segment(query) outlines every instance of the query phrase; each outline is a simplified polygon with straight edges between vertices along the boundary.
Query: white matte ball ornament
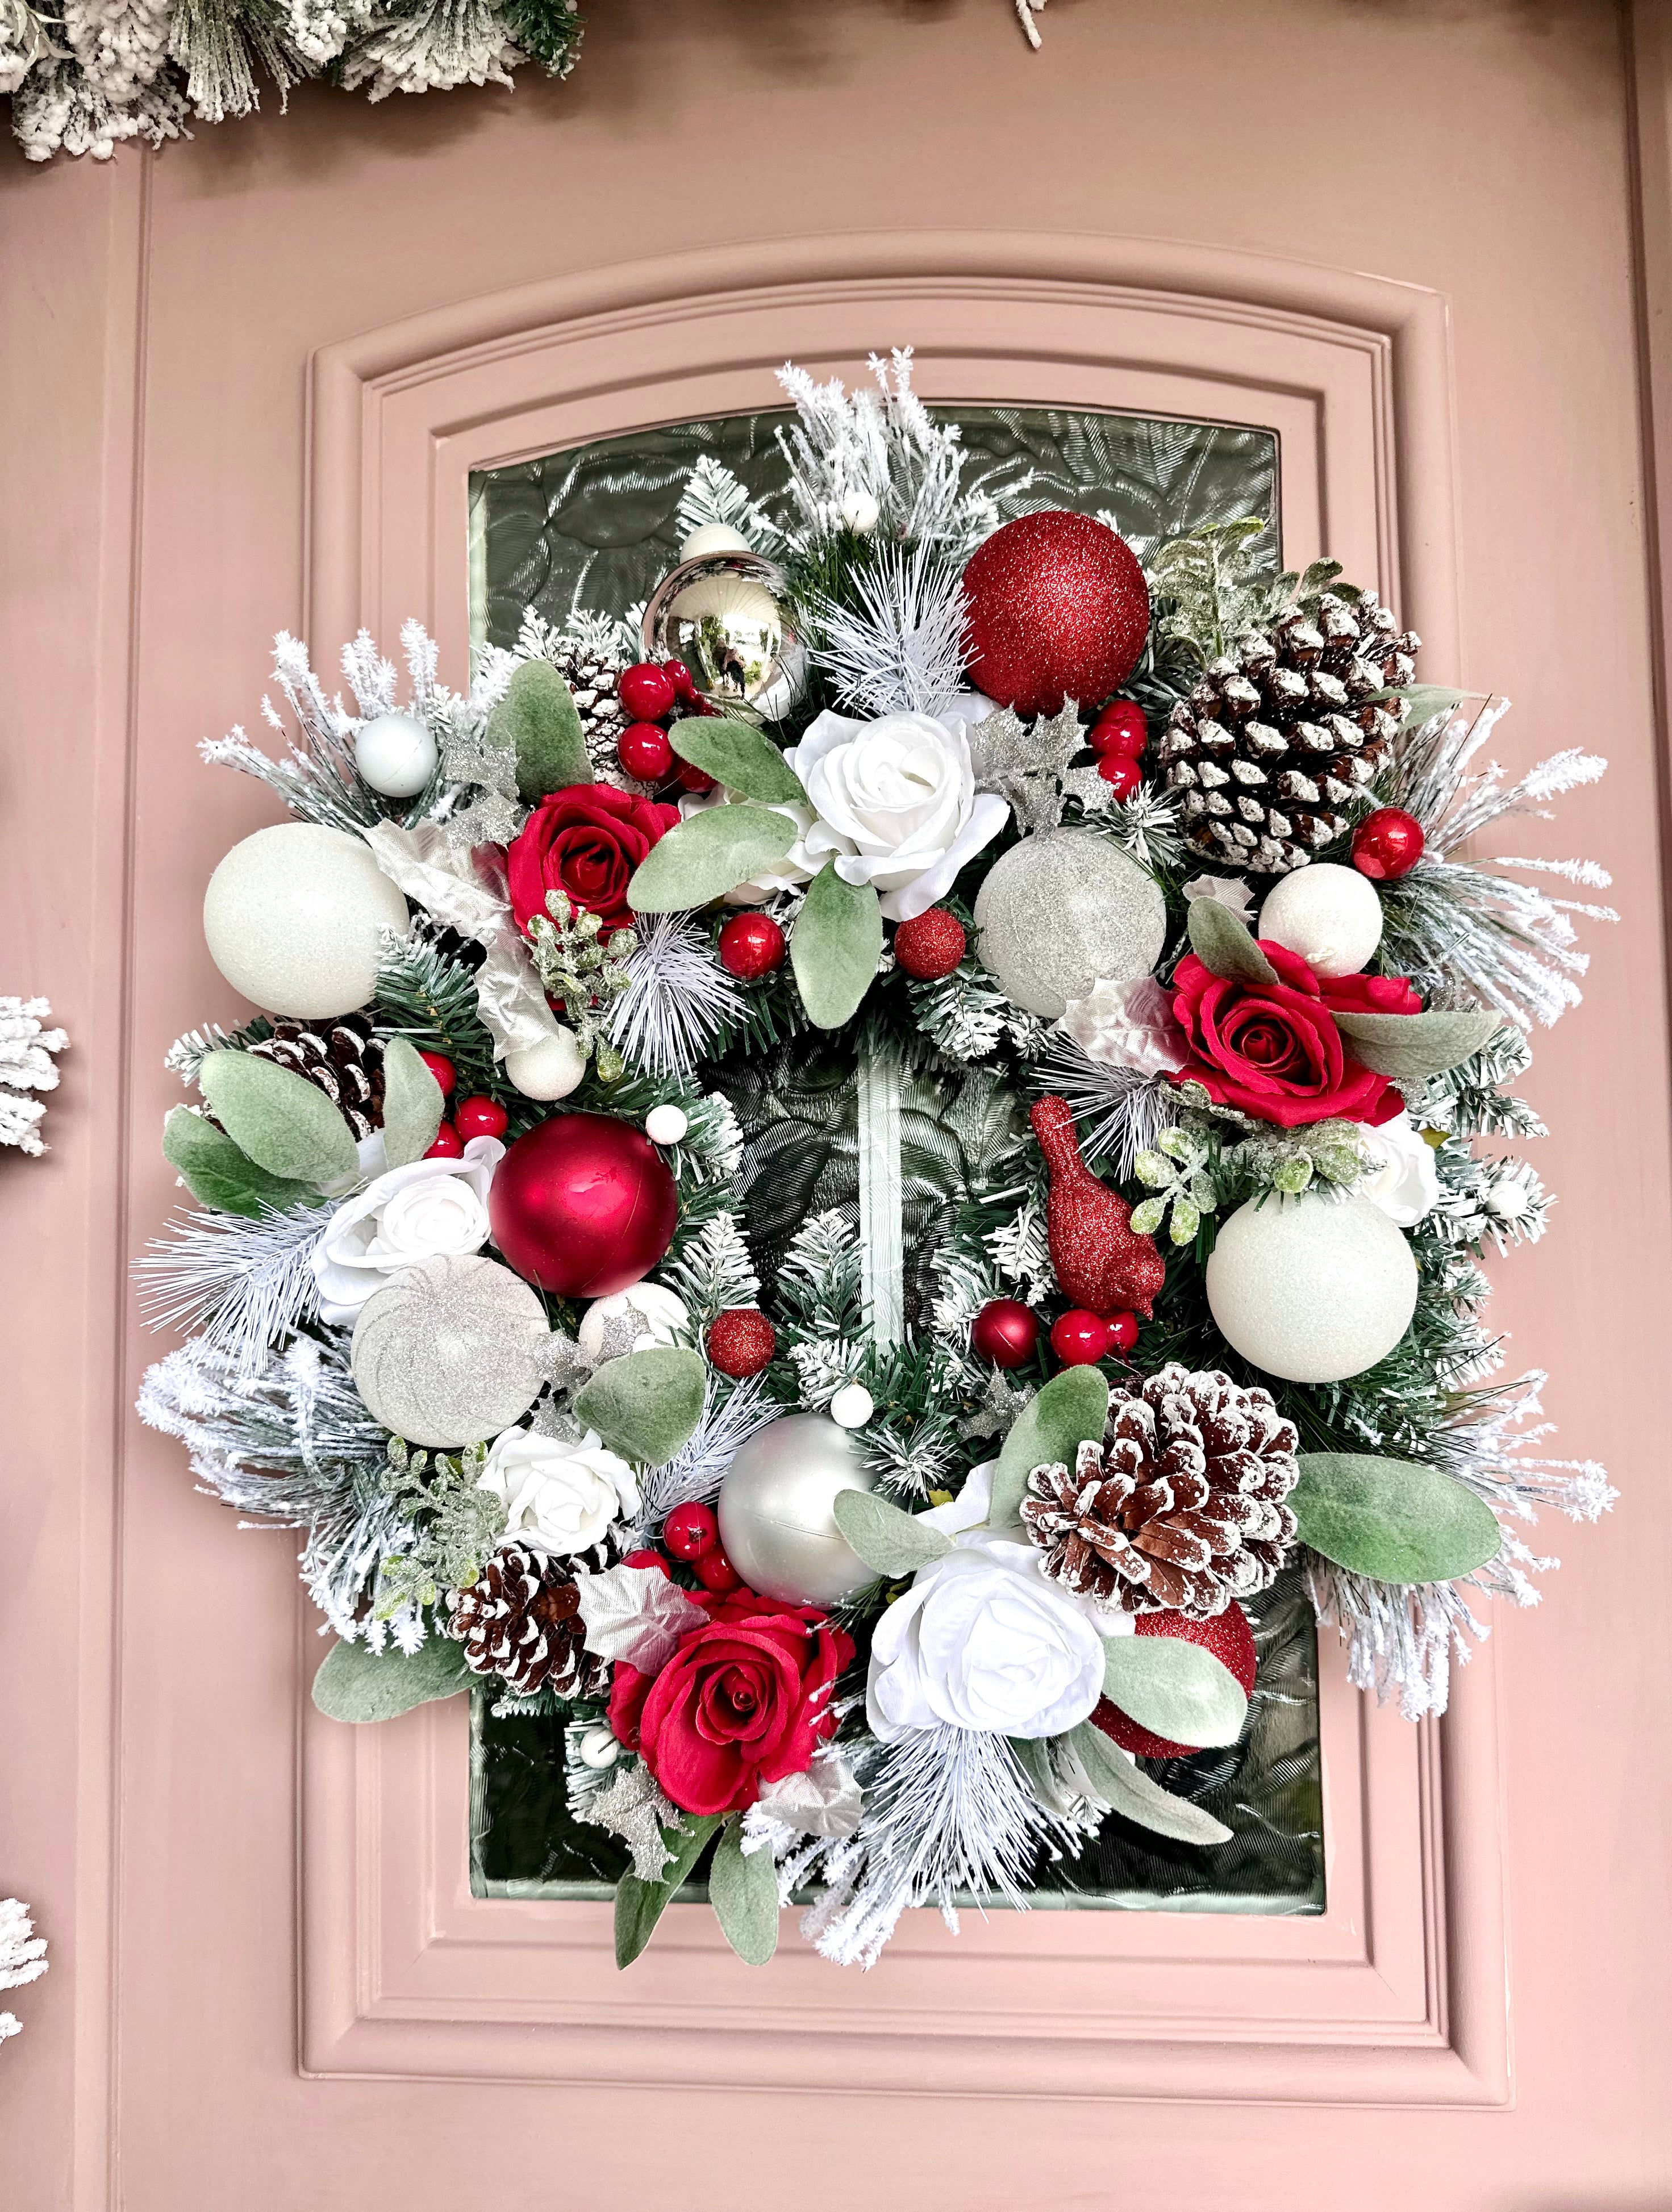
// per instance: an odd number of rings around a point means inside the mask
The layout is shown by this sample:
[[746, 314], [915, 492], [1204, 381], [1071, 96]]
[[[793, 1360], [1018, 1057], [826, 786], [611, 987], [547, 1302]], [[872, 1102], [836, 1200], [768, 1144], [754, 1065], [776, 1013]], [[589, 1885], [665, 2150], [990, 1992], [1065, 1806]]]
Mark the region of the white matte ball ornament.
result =
[[717, 1505], [721, 1541], [727, 1557], [749, 1588], [787, 1602], [827, 1606], [875, 1579], [872, 1571], [852, 1551], [836, 1528], [832, 1511], [835, 1498], [845, 1489], [870, 1490], [873, 1484], [847, 1432], [821, 1413], [781, 1418], [746, 1441], [734, 1457], [722, 1483]]
[[298, 823], [264, 829], [235, 845], [216, 868], [204, 894], [204, 927], [209, 951], [221, 973], [234, 988], [269, 1013], [325, 1019], [360, 1009], [373, 995], [382, 955], [382, 932], [389, 928], [404, 935], [410, 924], [406, 902], [362, 840], [335, 829]]
[[663, 1104], [654, 1108], [646, 1117], [645, 1130], [653, 1143], [661, 1146], [672, 1146], [682, 1141], [688, 1133], [689, 1125], [688, 1117], [682, 1109], [673, 1104]]
[[1087, 997], [1097, 981], [1124, 982], [1150, 975], [1164, 946], [1166, 926], [1165, 899], [1154, 878], [1109, 839], [1082, 830], [1061, 830], [1028, 836], [1001, 856], [982, 884], [974, 908], [981, 962], [1014, 1003], [1037, 1015], [1060, 1019], [1069, 1000]]
[[486, 1441], [515, 1424], [539, 1395], [550, 1370], [551, 1335], [541, 1303], [534, 1291], [502, 1264], [479, 1257], [444, 1257], [404, 1270], [362, 1307], [351, 1339], [351, 1368], [356, 1386], [374, 1419], [410, 1443], [431, 1449], [455, 1448]]
[[852, 1431], [863, 1427], [871, 1419], [874, 1410], [874, 1402], [870, 1393], [862, 1384], [853, 1382], [837, 1391], [830, 1401], [828, 1408], [830, 1417], [842, 1429]]
[[356, 764], [362, 777], [376, 793], [389, 798], [411, 798], [423, 791], [435, 772], [439, 757], [435, 742], [424, 725], [413, 716], [392, 711], [364, 724], [356, 739]]
[[560, 1026], [554, 1034], [531, 1046], [515, 1048], [508, 1053], [503, 1062], [507, 1077], [523, 1096], [545, 1103], [565, 1097], [578, 1086], [586, 1071], [587, 1061], [572, 1031]]
[[1372, 882], [1354, 867], [1316, 862], [1282, 877], [1265, 898], [1255, 934], [1274, 940], [1304, 958], [1319, 977], [1333, 978], [1360, 971], [1377, 950], [1383, 933], [1383, 905]]
[[1216, 1325], [1233, 1348], [1267, 1374], [1306, 1384], [1338, 1381], [1370, 1369], [1398, 1344], [1410, 1324], [1418, 1292], [1418, 1269], [1406, 1237], [1382, 1209], [1366, 1200], [1305, 1195], [1243, 1205], [1224, 1223], [1206, 1267], [1206, 1292]]

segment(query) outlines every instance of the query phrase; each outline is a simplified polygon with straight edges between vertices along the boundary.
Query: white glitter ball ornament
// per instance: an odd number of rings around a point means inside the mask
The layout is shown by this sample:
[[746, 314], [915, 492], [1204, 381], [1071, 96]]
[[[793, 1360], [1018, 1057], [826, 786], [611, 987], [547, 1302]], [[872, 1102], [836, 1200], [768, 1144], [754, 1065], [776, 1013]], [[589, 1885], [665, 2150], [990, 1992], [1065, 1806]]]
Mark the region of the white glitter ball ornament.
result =
[[1246, 1203], [1223, 1224], [1206, 1267], [1206, 1292], [1215, 1322], [1229, 1343], [1264, 1373], [1308, 1384], [1339, 1381], [1371, 1367], [1398, 1344], [1410, 1323], [1418, 1295], [1418, 1269], [1406, 1237], [1382, 1209], [1366, 1200], [1305, 1196]]
[[1150, 974], [1164, 946], [1166, 922], [1164, 896], [1153, 878], [1108, 839], [1084, 830], [1060, 830], [1028, 837], [1001, 856], [984, 881], [974, 904], [981, 962], [1014, 1003], [1037, 1015], [1060, 1019], [1071, 1000], [1084, 999], [1098, 980], [1123, 982]]
[[1372, 883], [1355, 867], [1316, 862], [1280, 878], [1264, 901], [1255, 934], [1274, 940], [1305, 960], [1317, 975], [1328, 978], [1359, 972], [1377, 949], [1383, 931], [1381, 900]]
[[507, 1077], [522, 1095], [545, 1103], [565, 1097], [579, 1085], [587, 1066], [574, 1032], [559, 1026], [553, 1036], [544, 1037], [533, 1045], [514, 1048], [506, 1054], [504, 1063]]
[[384, 929], [404, 934], [410, 923], [406, 902], [362, 839], [325, 826], [293, 823], [258, 831], [232, 848], [216, 868], [204, 894], [204, 926], [208, 949], [218, 969], [234, 988], [269, 1013], [325, 1019], [357, 1010], [371, 999], [381, 959]]
[[410, 1443], [434, 1449], [459, 1447], [485, 1441], [513, 1425], [533, 1405], [549, 1374], [551, 1337], [540, 1300], [528, 1285], [496, 1261], [472, 1257], [435, 1259], [404, 1272], [362, 1308], [350, 1347], [354, 1382], [374, 1419]]
[[718, 1501], [720, 1536], [725, 1553], [746, 1583], [759, 1593], [789, 1602], [827, 1606], [876, 1578], [839, 1534], [832, 1514], [835, 1498], [845, 1489], [869, 1490], [873, 1484], [847, 1432], [823, 1413], [808, 1413], [780, 1419], [747, 1440], [737, 1453], [723, 1480]]
[[423, 791], [436, 770], [439, 757], [436, 744], [426, 726], [413, 716], [392, 711], [364, 724], [355, 740], [356, 763], [361, 776], [375, 792], [390, 798], [411, 798]]
[[646, 1118], [645, 1131], [654, 1143], [661, 1146], [672, 1146], [682, 1141], [688, 1133], [689, 1125], [688, 1117], [681, 1109], [673, 1104], [664, 1104], [653, 1108]]

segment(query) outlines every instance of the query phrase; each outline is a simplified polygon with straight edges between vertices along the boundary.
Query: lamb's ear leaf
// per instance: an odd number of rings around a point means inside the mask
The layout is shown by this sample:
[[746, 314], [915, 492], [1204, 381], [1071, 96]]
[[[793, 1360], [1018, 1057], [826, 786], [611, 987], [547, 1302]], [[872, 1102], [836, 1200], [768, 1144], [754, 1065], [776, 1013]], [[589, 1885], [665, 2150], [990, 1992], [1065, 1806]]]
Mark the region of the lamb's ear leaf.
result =
[[994, 1528], [1016, 1519], [1029, 1474], [1035, 1466], [1060, 1463], [1073, 1468], [1079, 1443], [1103, 1436], [1110, 1403], [1109, 1385], [1094, 1366], [1067, 1367], [1045, 1384], [1023, 1410], [1006, 1437], [994, 1474], [988, 1525]]
[[339, 1641], [317, 1670], [313, 1686], [313, 1703], [328, 1717], [344, 1723], [371, 1723], [394, 1717], [427, 1702], [449, 1698], [465, 1689], [472, 1680], [461, 1645], [433, 1629], [423, 1644], [410, 1656], [390, 1645], [374, 1654], [363, 1641]]
[[1353, 1012], [1335, 1013], [1335, 1020], [1354, 1059], [1374, 1072], [1401, 1084], [1444, 1073], [1480, 1052], [1502, 1025], [1501, 1016], [1487, 1009], [1438, 1010], [1403, 1015]]
[[389, 1168], [403, 1166], [423, 1158], [435, 1140], [445, 1110], [445, 1098], [437, 1082], [416, 1048], [404, 1037], [386, 1039], [384, 1049], [385, 1088], [383, 1132], [386, 1160]]
[[201, 1206], [258, 1218], [265, 1207], [283, 1211], [315, 1195], [312, 1183], [273, 1176], [246, 1155], [225, 1132], [185, 1106], [176, 1106], [165, 1118], [162, 1148], [165, 1158], [175, 1169]]
[[735, 1817], [728, 1820], [716, 1847], [709, 1874], [709, 1898], [724, 1936], [735, 1954], [747, 1964], [758, 1966], [769, 1962], [775, 1952], [779, 1932], [778, 1884], [771, 1850], [763, 1848], [746, 1855], [741, 1850], [740, 1821]]
[[1300, 1540], [1336, 1565], [1378, 1581], [1401, 1583], [1446, 1581], [1470, 1572], [1498, 1556], [1503, 1534], [1495, 1514], [1482, 1498], [1436, 1468], [1394, 1458], [1333, 1453], [1299, 1455], [1300, 1480], [1286, 1500], [1298, 1518]]
[[520, 664], [512, 676], [505, 694], [490, 715], [484, 733], [484, 744], [490, 749], [512, 751], [516, 758], [519, 798], [533, 805], [551, 792], [594, 780], [580, 715], [567, 683], [550, 662], [532, 658]]
[[206, 1054], [198, 1071], [199, 1087], [215, 1117], [245, 1154], [273, 1176], [320, 1184], [353, 1173], [358, 1164], [355, 1141], [340, 1112], [318, 1087], [262, 1055], [225, 1048]]
[[1105, 1639], [1104, 1695], [1132, 1721], [1165, 1740], [1198, 1748], [1225, 1747], [1237, 1741], [1247, 1716], [1248, 1699], [1240, 1684], [1219, 1659], [1204, 1647], [1175, 1636], [1133, 1636]]
[[838, 1492], [833, 1502], [833, 1514], [838, 1530], [854, 1552], [879, 1575], [893, 1577], [907, 1575], [945, 1555], [952, 1548], [950, 1538], [917, 1516], [868, 1492], [852, 1489]]
[[654, 1346], [611, 1359], [599, 1367], [573, 1401], [575, 1416], [614, 1452], [650, 1468], [666, 1464], [695, 1431], [702, 1413], [707, 1382], [707, 1364], [697, 1352], [680, 1346]]
[[1451, 714], [1464, 702], [1464, 693], [1444, 687], [1428, 685], [1412, 685], [1378, 695], [1390, 703], [1397, 702], [1402, 711], [1402, 731], [1413, 732], [1440, 715]]
[[616, 1963], [623, 1970], [641, 1955], [666, 1907], [690, 1872], [707, 1842], [721, 1823], [720, 1814], [698, 1817], [686, 1814], [677, 1829], [663, 1831], [664, 1842], [672, 1855], [658, 1881], [649, 1882], [629, 1872], [623, 1875], [617, 1884], [615, 1899], [614, 1929]]
[[850, 884], [838, 874], [833, 860], [813, 878], [792, 932], [789, 953], [796, 982], [810, 1019], [821, 1030], [843, 1027], [857, 1010], [875, 976], [883, 950], [884, 935], [879, 895], [870, 884]]
[[680, 912], [708, 904], [779, 860], [787, 852], [800, 833], [790, 816], [748, 802], [710, 806], [693, 813], [659, 840], [636, 870], [628, 886], [629, 902], [639, 913]]
[[1125, 1757], [1090, 1719], [1073, 1729], [1067, 1738], [1099, 1801], [1138, 1826], [1161, 1835], [1200, 1846], [1216, 1844], [1229, 1841], [1233, 1832], [1195, 1804], [1164, 1790]]
[[1269, 987], [1280, 981], [1277, 971], [1258, 945], [1246, 924], [1219, 900], [1205, 896], [1189, 902], [1188, 927], [1192, 951], [1213, 974], [1222, 979], [1255, 987]]
[[761, 731], [750, 725], [720, 717], [690, 715], [675, 721], [668, 733], [673, 752], [745, 799], [769, 804], [809, 803], [804, 787], [779, 750]]

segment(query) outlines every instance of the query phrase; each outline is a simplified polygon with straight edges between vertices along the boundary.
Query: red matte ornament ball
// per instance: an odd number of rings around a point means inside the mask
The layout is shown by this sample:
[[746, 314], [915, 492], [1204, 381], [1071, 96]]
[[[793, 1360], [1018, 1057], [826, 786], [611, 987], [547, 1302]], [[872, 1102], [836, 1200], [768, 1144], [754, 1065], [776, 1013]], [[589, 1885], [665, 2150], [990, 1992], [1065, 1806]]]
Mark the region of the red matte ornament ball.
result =
[[444, 1097], [451, 1095], [456, 1082], [456, 1070], [451, 1060], [440, 1053], [420, 1049], [419, 1056], [441, 1091]]
[[697, 1559], [719, 1542], [719, 1522], [714, 1510], [706, 1504], [693, 1502], [678, 1505], [666, 1516], [662, 1533], [663, 1545], [677, 1559], [689, 1561]]
[[706, 1340], [708, 1360], [720, 1372], [739, 1381], [763, 1371], [775, 1356], [776, 1337], [772, 1323], [756, 1308], [742, 1308], [723, 1310], [709, 1325]]
[[1135, 1345], [1139, 1333], [1138, 1317], [1131, 1311], [1121, 1311], [1110, 1316], [1106, 1322], [1110, 1352], [1123, 1355], [1130, 1352]]
[[969, 621], [970, 680], [977, 690], [1024, 715], [1055, 714], [1067, 697], [1087, 702], [1105, 698], [1130, 676], [1143, 650], [1150, 623], [1150, 599], [1141, 566], [1129, 547], [1114, 531], [1090, 516], [1055, 510], [1023, 515], [1003, 526], [979, 547], [965, 568], [963, 581]]
[[693, 794], [701, 794], [716, 788], [717, 780], [692, 762], [681, 759], [677, 762], [674, 771], [675, 780], [679, 787]]
[[621, 672], [617, 687], [621, 702], [635, 721], [655, 721], [669, 714], [676, 703], [677, 693], [674, 681], [661, 665], [648, 662], [633, 665]]
[[508, 1114], [503, 1106], [486, 1097], [477, 1096], [465, 1099], [455, 1108], [453, 1117], [453, 1127], [460, 1137], [467, 1141], [475, 1137], [501, 1138], [508, 1125]]
[[1000, 1298], [987, 1301], [971, 1323], [970, 1340], [973, 1352], [999, 1368], [1009, 1370], [1021, 1367], [1035, 1355], [1040, 1328], [1037, 1316], [1021, 1301]]
[[781, 925], [769, 915], [752, 912], [738, 914], [724, 923], [718, 938], [718, 952], [721, 965], [733, 975], [745, 981], [759, 981], [781, 968], [786, 956], [787, 937]]
[[1100, 778], [1110, 785], [1117, 799], [1122, 802], [1132, 797], [1141, 783], [1141, 773], [1136, 760], [1124, 754], [1110, 752], [1100, 758], [1097, 763], [1097, 772]]
[[[1220, 1613], [1205, 1621], [1193, 1620], [1176, 1612], [1163, 1611], [1140, 1615], [1134, 1625], [1138, 1635], [1170, 1637], [1200, 1645], [1213, 1654], [1235, 1678], [1246, 1696], [1251, 1695], [1256, 1674], [1257, 1656], [1253, 1632], [1246, 1613], [1233, 1601]], [[1197, 1747], [1160, 1737], [1137, 1724], [1108, 1698], [1101, 1699], [1091, 1717], [1095, 1724], [1121, 1747], [1141, 1758], [1172, 1758], [1189, 1755]]]
[[640, 1129], [611, 1116], [579, 1112], [550, 1117], [513, 1143], [496, 1170], [488, 1200], [492, 1239], [507, 1262], [526, 1279], [562, 1297], [592, 1298], [613, 1294], [642, 1279], [666, 1253], [678, 1223], [678, 1204], [674, 1178], [654, 1145]]
[[435, 1139], [423, 1155], [424, 1158], [456, 1158], [463, 1156], [464, 1144], [457, 1129], [444, 1120], [440, 1124]]
[[899, 965], [910, 978], [924, 981], [939, 981], [954, 972], [964, 957], [968, 939], [963, 925], [951, 909], [934, 906], [918, 916], [901, 922], [896, 931], [892, 946]]
[[1050, 1340], [1053, 1351], [1065, 1366], [1096, 1364], [1106, 1355], [1110, 1348], [1109, 1326], [1102, 1318], [1085, 1309], [1073, 1309], [1061, 1316], [1052, 1327]]
[[1353, 835], [1351, 851], [1353, 866], [1372, 881], [1395, 880], [1408, 873], [1422, 856], [1426, 842], [1424, 830], [1414, 816], [1401, 808], [1387, 807], [1375, 811], [1359, 824]]
[[627, 774], [643, 782], [660, 783], [673, 772], [674, 757], [666, 732], [656, 722], [635, 721], [623, 730], [617, 741], [617, 761]]
[[691, 1564], [697, 1578], [707, 1589], [716, 1594], [724, 1594], [742, 1587], [742, 1578], [717, 1542], [714, 1546], [694, 1559]]
[[1091, 750], [1100, 757], [1113, 753], [1136, 760], [1146, 750], [1148, 739], [1147, 722], [1141, 708], [1131, 700], [1117, 700], [1104, 709], [1093, 725], [1087, 741]]

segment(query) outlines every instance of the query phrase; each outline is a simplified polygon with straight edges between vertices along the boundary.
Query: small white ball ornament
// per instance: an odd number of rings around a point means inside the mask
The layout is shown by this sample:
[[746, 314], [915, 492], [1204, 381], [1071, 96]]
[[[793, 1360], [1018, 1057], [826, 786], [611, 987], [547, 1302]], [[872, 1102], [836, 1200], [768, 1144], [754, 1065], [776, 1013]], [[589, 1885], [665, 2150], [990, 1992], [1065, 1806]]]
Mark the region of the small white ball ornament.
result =
[[974, 909], [981, 962], [1014, 1003], [1036, 1015], [1060, 1019], [1069, 1000], [1085, 998], [1099, 980], [1120, 983], [1150, 975], [1164, 945], [1166, 926], [1165, 899], [1154, 878], [1110, 841], [1090, 831], [1069, 829], [1028, 836], [1001, 856], [980, 887]]
[[1223, 1224], [1205, 1272], [1206, 1291], [1215, 1323], [1232, 1347], [1267, 1374], [1308, 1384], [1339, 1381], [1371, 1367], [1398, 1344], [1409, 1325], [1418, 1297], [1418, 1269], [1406, 1237], [1383, 1211], [1366, 1200], [1304, 1195], [1244, 1204]]
[[559, 1027], [554, 1034], [531, 1046], [514, 1048], [506, 1054], [504, 1064], [507, 1077], [523, 1096], [545, 1103], [566, 1097], [577, 1087], [585, 1074], [587, 1063], [573, 1031]]
[[663, 1146], [672, 1146], [682, 1141], [687, 1134], [689, 1127], [688, 1117], [681, 1109], [672, 1104], [664, 1104], [654, 1108], [646, 1117], [645, 1130], [653, 1143]]
[[723, 1480], [717, 1506], [721, 1540], [727, 1557], [748, 1585], [761, 1594], [792, 1602], [827, 1606], [874, 1579], [872, 1571], [852, 1551], [836, 1528], [832, 1510], [836, 1497], [845, 1489], [869, 1490], [873, 1484], [847, 1432], [822, 1413], [801, 1413], [778, 1419], [744, 1443]]
[[1383, 933], [1381, 900], [1371, 881], [1354, 867], [1316, 862], [1282, 877], [1265, 898], [1256, 931], [1256, 936], [1276, 941], [1306, 961], [1318, 976], [1331, 978], [1359, 972], [1375, 952]]
[[435, 772], [439, 757], [437, 745], [426, 726], [413, 716], [392, 711], [363, 725], [356, 739], [356, 763], [361, 776], [375, 792], [390, 798], [411, 798], [423, 791]]
[[406, 902], [362, 839], [325, 826], [296, 823], [260, 830], [233, 848], [216, 868], [204, 894], [204, 926], [208, 949], [219, 970], [234, 988], [269, 1013], [325, 1019], [357, 1010], [371, 999], [381, 960], [384, 929], [406, 933], [410, 922]]
[[869, 1421], [874, 1410], [874, 1402], [869, 1391], [861, 1383], [849, 1383], [836, 1393], [829, 1405], [830, 1416], [842, 1429], [851, 1431], [861, 1428]]

